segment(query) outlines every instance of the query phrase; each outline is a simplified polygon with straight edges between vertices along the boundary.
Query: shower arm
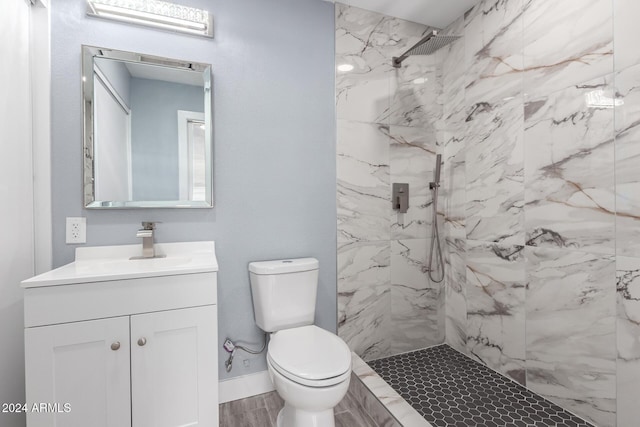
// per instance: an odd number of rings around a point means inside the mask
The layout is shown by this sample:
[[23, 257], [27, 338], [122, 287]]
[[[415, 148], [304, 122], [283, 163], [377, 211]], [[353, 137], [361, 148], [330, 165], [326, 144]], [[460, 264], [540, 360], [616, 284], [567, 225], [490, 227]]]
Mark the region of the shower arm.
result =
[[394, 68], [400, 68], [403, 61], [409, 57], [408, 53], [417, 47], [425, 43], [438, 34], [438, 30], [432, 30], [432, 32], [428, 34], [401, 55], [401, 56], [392, 58], [392, 64]]

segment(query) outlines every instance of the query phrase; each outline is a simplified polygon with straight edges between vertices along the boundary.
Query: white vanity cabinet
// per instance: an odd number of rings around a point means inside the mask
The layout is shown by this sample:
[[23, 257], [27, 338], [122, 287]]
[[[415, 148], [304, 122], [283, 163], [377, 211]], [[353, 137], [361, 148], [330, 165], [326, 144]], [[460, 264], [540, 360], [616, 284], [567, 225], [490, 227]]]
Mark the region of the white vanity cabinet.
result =
[[[188, 270], [171, 267], [172, 271], [163, 271], [161, 261], [152, 273], [139, 275], [130, 271], [124, 277], [113, 280], [98, 280], [104, 277], [69, 277], [68, 284], [61, 280], [61, 271], [55, 281], [51, 272], [23, 282], [25, 289], [25, 350], [27, 427], [53, 426], [68, 427], [174, 427], [181, 426], [218, 427], [217, 322], [217, 262], [212, 272], [202, 268]], [[83, 265], [70, 266], [61, 267], [70, 271], [100, 271], [100, 268], [85, 270]]]
[[216, 305], [195, 308], [137, 315], [131, 317], [131, 345], [132, 419], [133, 426], [207, 426], [217, 425], [217, 346]]
[[[52, 412], [47, 411], [43, 413], [27, 412], [29, 427], [63, 425], [74, 426], [89, 425], [109, 427], [124, 426], [131, 426], [129, 334], [129, 317], [119, 317], [115, 318], [30, 328], [25, 329], [25, 353], [27, 400], [29, 405], [43, 403], [59, 403], [62, 407]], [[117, 351], [110, 350], [110, 346], [119, 342]], [[69, 413], [65, 413], [65, 404], [69, 405], [66, 409]]]

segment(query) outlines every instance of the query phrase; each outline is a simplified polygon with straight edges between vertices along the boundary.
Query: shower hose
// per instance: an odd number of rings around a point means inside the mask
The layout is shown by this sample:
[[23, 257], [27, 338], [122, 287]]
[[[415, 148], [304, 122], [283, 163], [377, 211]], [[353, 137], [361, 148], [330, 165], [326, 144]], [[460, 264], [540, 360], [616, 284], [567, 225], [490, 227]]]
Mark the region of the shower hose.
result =
[[[433, 194], [433, 200], [432, 204], [433, 208], [432, 228], [428, 266], [428, 273], [430, 280], [436, 283], [439, 283], [443, 281], [445, 275], [443, 258], [438, 226], [438, 222], [437, 209], [439, 182], [429, 183]], [[436, 268], [433, 267], [434, 255], [434, 248], [436, 253]]]

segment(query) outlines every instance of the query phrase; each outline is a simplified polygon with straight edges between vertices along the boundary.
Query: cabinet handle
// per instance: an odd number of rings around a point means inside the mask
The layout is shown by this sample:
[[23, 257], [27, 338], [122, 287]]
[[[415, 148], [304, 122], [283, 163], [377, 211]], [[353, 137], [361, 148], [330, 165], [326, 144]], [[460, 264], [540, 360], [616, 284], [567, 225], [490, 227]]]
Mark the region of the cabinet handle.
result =
[[117, 341], [113, 343], [112, 342], [111, 347], [110, 345], [111, 350], [115, 351], [119, 350], [121, 345], [119, 341], [118, 343]]
[[144, 346], [147, 342], [146, 338], [142, 337], [143, 338], [138, 339], [137, 344], [140, 346]]

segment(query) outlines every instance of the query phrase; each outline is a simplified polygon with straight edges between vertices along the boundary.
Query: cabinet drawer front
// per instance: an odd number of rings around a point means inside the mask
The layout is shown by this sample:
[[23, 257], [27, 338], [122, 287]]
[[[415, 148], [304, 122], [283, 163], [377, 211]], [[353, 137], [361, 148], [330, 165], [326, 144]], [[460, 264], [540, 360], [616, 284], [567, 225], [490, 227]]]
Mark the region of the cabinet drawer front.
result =
[[129, 321], [128, 317], [108, 319], [25, 329], [25, 344], [26, 396], [28, 405], [53, 404], [40, 412], [28, 412], [27, 419], [29, 427], [63, 426], [68, 427], [131, 427]]
[[131, 316], [131, 365], [133, 389], [132, 394], [133, 408], [132, 417], [134, 426], [147, 427], [166, 427], [189, 426], [210, 427], [217, 426], [218, 413], [217, 398], [218, 389], [217, 376], [217, 314], [216, 305], [189, 309], [176, 310]]
[[29, 327], [103, 318], [166, 310], [215, 304], [217, 299], [217, 273], [199, 273], [194, 274], [156, 277], [124, 280], [31, 288], [25, 290], [25, 326]]

